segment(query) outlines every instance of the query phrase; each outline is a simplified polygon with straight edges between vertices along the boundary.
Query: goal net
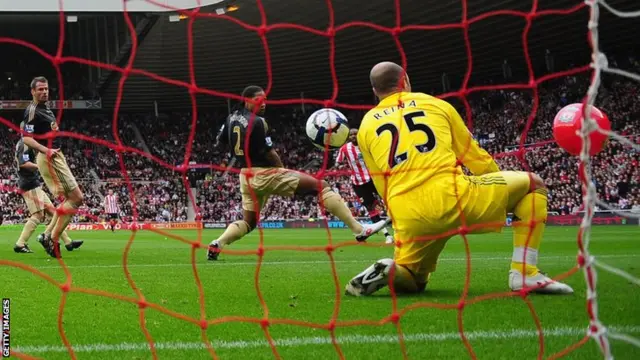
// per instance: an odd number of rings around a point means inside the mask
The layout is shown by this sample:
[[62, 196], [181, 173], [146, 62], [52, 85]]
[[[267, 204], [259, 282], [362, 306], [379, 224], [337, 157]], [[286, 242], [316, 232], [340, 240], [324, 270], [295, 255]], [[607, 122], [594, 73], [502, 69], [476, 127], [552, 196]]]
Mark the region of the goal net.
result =
[[[96, 158], [84, 164], [97, 175], [75, 173], [85, 193], [105, 195], [108, 189], [124, 189], [118, 212], [126, 214], [119, 228], [127, 229], [119, 262], [97, 266], [122, 268], [130, 292], [125, 294], [100, 288], [74, 285], [85, 273], [71, 271], [82, 265], [64, 257], [56, 260], [63, 274], [50, 275], [45, 265], [9, 257], [0, 259], [2, 269], [20, 269], [12, 274], [31, 274], [61, 291], [57, 316], [58, 343], [35, 343], [14, 338], [10, 356], [26, 359], [63, 356], [107, 358], [120, 352], [180, 358], [189, 351], [204, 350], [210, 358], [225, 358], [220, 352], [268, 347], [275, 358], [305, 356], [316, 351], [310, 348], [300, 355], [289, 348], [327, 345], [338, 358], [427, 357], [420, 344], [434, 342], [444, 344], [438, 358], [502, 356], [484, 342], [499, 341], [518, 357], [516, 348], [506, 342], [533, 342], [537, 358], [581, 357], [614, 359], [617, 342], [625, 344], [619, 358], [632, 358], [640, 353], [637, 297], [640, 280], [632, 262], [638, 247], [628, 240], [630, 254], [601, 256], [590, 250], [594, 222], [638, 223], [640, 205], [637, 85], [640, 62], [632, 55], [614, 61], [602, 50], [599, 32], [604, 12], [612, 20], [639, 17], [640, 11], [623, 1], [537, 1], [479, 5], [470, 0], [437, 2], [377, 1], [345, 5], [338, 1], [210, 1], [166, 0], [106, 1], [103, 8], [89, 8], [82, 2], [69, 0], [14, 3], [0, 0], [0, 7], [30, 19], [24, 12], [57, 11], [60, 34], [56, 50], [48, 51], [16, 34], [0, 37], [0, 45], [30, 49], [54, 68], [55, 104], [61, 139]], [[280, 156], [296, 158], [299, 171], [307, 164], [317, 178], [326, 179], [350, 204], [359, 202], [346, 185], [350, 172], [331, 169], [333, 153], [310, 150], [302, 134], [308, 110], [324, 107], [344, 110], [354, 127], [365, 111], [373, 107], [367, 73], [378, 59], [398, 62], [409, 72], [414, 89], [453, 102], [482, 146], [490, 151], [503, 170], [534, 170], [548, 165], [543, 177], [551, 187], [562, 184], [549, 199], [550, 213], [567, 222], [573, 243], [555, 258], [576, 258], [552, 279], [566, 281], [583, 273], [584, 281], [576, 295], [586, 299], [586, 308], [572, 309], [584, 318], [579, 328], [544, 326], [559, 321], [539, 316], [540, 308], [558, 305], [563, 300], [534, 298], [531, 290], [475, 292], [474, 246], [482, 237], [470, 242], [466, 224], [446, 235], [460, 238], [464, 258], [455, 263], [462, 278], [460, 296], [439, 301], [437, 291], [407, 298], [390, 288], [387, 294], [357, 302], [360, 310], [383, 298], [389, 301], [385, 313], [345, 314], [343, 288], [358, 267], [341, 268], [350, 261], [363, 268], [379, 258], [366, 252], [383, 246], [374, 240], [362, 245], [330, 230], [331, 219], [318, 198], [299, 203], [269, 202], [262, 211], [254, 247], [225, 248], [222, 253], [231, 264], [237, 256], [258, 258], [248, 267], [225, 266], [215, 277], [203, 276], [201, 267], [211, 236], [202, 224], [228, 224], [240, 215], [233, 193], [238, 191], [237, 174], [227, 155], [208, 153], [220, 124], [234, 103], [243, 100], [238, 91], [250, 83], [263, 81], [268, 106], [287, 114], [269, 121], [282, 123], [274, 137], [287, 151]], [[141, 288], [132, 272], [131, 251], [146, 232], [154, 239], [178, 242], [190, 250], [189, 262], [198, 292], [185, 294], [185, 302], [198, 302], [197, 314], [182, 312], [164, 304], [163, 295], [144, 295], [153, 284]], [[92, 302], [74, 295], [105, 298], [137, 307], [139, 329], [146, 343], [112, 343], [71, 336], [64, 319], [75, 300], [88, 307]], [[298, 306], [297, 289], [265, 286], [265, 268], [288, 261], [295, 265], [280, 270], [291, 278], [306, 276], [295, 264], [323, 264], [331, 279], [307, 305], [319, 307], [330, 301], [330, 317], [322, 322], [299, 316], [271, 316], [266, 294], [280, 290], [291, 308]], [[551, 125], [558, 108], [575, 101], [597, 106], [611, 117], [614, 131], [599, 129], [586, 107], [580, 158], [570, 158], [552, 142]], [[93, 92], [80, 98], [87, 112], [98, 103], [109, 112], [100, 122], [64, 127], [78, 97], [70, 88], [64, 68], [70, 64], [89, 71], [99, 81], [111, 82], [100, 98]], [[116, 12], [128, 31], [109, 54], [98, 46], [85, 53], [76, 44], [67, 52], [66, 44], [113, 42], [109, 20], [70, 33], [67, 28], [90, 12]], [[513, 319], [500, 314], [500, 302], [485, 319], [466, 317], [474, 306], [507, 299], [521, 301], [525, 307], [509, 306], [531, 314], [528, 325], [515, 320], [511, 330], [476, 330], [483, 320], [503, 325]], [[306, 246], [304, 233], [296, 233], [296, 241], [270, 245], [267, 226], [272, 217], [307, 227], [326, 228], [326, 242]], [[599, 310], [598, 275], [604, 272], [626, 282], [608, 289], [609, 302], [624, 297], [628, 322], [611, 323]], [[200, 333], [196, 343], [158, 340], [149, 324], [159, 314], [191, 325]], [[1, 166], [13, 165], [13, 142], [19, 140], [21, 115], [0, 112], [4, 140]], [[218, 316], [206, 294], [212, 284], [219, 286], [214, 307], [237, 301], [259, 307], [260, 316]], [[10, 171], [4, 171], [0, 184], [3, 212], [17, 212], [23, 202]], [[222, 293], [244, 285], [225, 282], [227, 269], [243, 269], [239, 276], [252, 284], [257, 302]], [[223, 338], [217, 330], [234, 323], [259, 326], [263, 339]], [[581, 46], [566, 42], [563, 51], [544, 51], [550, 38], [566, 36], [568, 42], [588, 39], [590, 55], [570, 50]], [[604, 153], [590, 158], [589, 134], [595, 130], [611, 136]], [[148, 226], [149, 219], [192, 220], [194, 233], [172, 232], [182, 226]], [[79, 209], [70, 229], [81, 230], [80, 215], [89, 223], [103, 221], [102, 215], [86, 206]], [[260, 55], [233, 53], [231, 57], [224, 54], [244, 40], [259, 50]], [[197, 37], [213, 28], [201, 26], [208, 21], [234, 28], [235, 37], [219, 32]], [[558, 26], [565, 17], [570, 27], [580, 27], [580, 40]], [[17, 109], [20, 101], [9, 97], [0, 100], [0, 109]], [[311, 255], [294, 260], [273, 255], [285, 251]], [[397, 354], [375, 349], [385, 343], [398, 343]], [[624, 173], [627, 198], [613, 184]], [[372, 328], [393, 326], [393, 336], [379, 335]], [[14, 315], [13, 330], [29, 321], [25, 315]], [[162, 105], [182, 111], [181, 115], [160, 115]], [[286, 336], [280, 326], [288, 326], [305, 335]], [[340, 252], [366, 249], [344, 261]], [[510, 257], [480, 257], [484, 261], [506, 262]], [[325, 42], [322, 47], [304, 45], [311, 38]], [[150, 193], [162, 199], [161, 207], [146, 198]], [[496, 267], [495, 281], [501, 282], [502, 267]], [[435, 33], [447, 33], [456, 41], [436, 37]], [[447, 332], [430, 327], [443, 321]], [[39, 289], [29, 288], [26, 296], [37, 296]], [[305, 18], [314, 11], [322, 20]], [[14, 314], [19, 314], [20, 304], [12, 303]], [[355, 204], [354, 214], [367, 215]], [[632, 260], [618, 265], [617, 256]], [[153, 39], [144, 36], [158, 27]], [[522, 60], [505, 60], [516, 53]], [[504, 48], [486, 45], [504, 42]], [[596, 212], [609, 214], [604, 221]], [[423, 331], [411, 321], [425, 325]], [[346, 18], [358, 12], [361, 18]], [[447, 21], [437, 21], [440, 12]], [[87, 244], [82, 255], [92, 251]], [[174, 29], [167, 24], [182, 23]]]

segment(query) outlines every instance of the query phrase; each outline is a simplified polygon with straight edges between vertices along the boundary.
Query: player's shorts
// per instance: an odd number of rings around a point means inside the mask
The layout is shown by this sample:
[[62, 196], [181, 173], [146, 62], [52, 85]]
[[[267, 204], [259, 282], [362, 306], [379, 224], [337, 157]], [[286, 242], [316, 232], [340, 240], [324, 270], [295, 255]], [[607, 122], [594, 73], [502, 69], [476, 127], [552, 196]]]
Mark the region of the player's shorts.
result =
[[[253, 176], [249, 178], [246, 174], [249, 172], [249, 168], [242, 168], [240, 175], [240, 184], [243, 209], [249, 211], [259, 212], [268, 200], [269, 196], [276, 195], [289, 197], [293, 196], [300, 180], [300, 176], [298, 172], [282, 168], [255, 168], [251, 168]], [[257, 203], [255, 202], [250, 189], [253, 189], [256, 197]]]
[[46, 154], [38, 153], [36, 157], [36, 162], [41, 175], [49, 190], [55, 195], [62, 195], [70, 193], [78, 187], [76, 180], [69, 167], [64, 156], [60, 151], [57, 155], [49, 159], [48, 160]]
[[[396, 243], [401, 243], [395, 248], [394, 259], [397, 264], [404, 266], [414, 273], [418, 282], [426, 282], [428, 274], [436, 270], [437, 260], [447, 241], [462, 224], [461, 210], [470, 233], [500, 232], [504, 226], [507, 214], [530, 190], [530, 181], [529, 174], [525, 172], [506, 171], [478, 176], [461, 176], [444, 175], [440, 178], [431, 180], [422, 186], [389, 200], [388, 207], [391, 211]], [[459, 194], [459, 206], [457, 201], [456, 193]]]
[[118, 214], [116, 213], [109, 213], [108, 216], [109, 219], [113, 220], [117, 220], [118, 218]]
[[353, 188], [355, 193], [360, 199], [360, 200], [367, 210], [372, 211], [376, 203], [376, 197], [379, 195], [372, 180], [366, 183], [361, 185], [354, 185]]
[[45, 210], [47, 205], [54, 207], [51, 201], [47, 195], [40, 186], [31, 190], [23, 192], [22, 196], [27, 206], [30, 215], [32, 215]]

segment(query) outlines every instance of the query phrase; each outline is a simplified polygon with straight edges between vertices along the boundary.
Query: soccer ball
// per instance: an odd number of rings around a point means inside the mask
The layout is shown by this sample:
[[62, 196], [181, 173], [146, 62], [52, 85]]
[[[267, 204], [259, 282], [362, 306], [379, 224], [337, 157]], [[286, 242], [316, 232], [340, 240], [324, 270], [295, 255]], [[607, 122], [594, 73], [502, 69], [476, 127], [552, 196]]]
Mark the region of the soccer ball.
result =
[[[583, 103], [575, 103], [566, 106], [559, 111], [554, 119], [553, 128], [553, 135], [557, 144], [572, 155], [580, 155], [583, 143], [580, 135], [580, 131], [583, 121]], [[589, 134], [590, 142], [589, 155], [592, 156], [600, 152], [606, 144], [608, 136], [597, 131], [594, 131]], [[609, 119], [602, 111], [591, 105], [590, 117], [598, 124], [598, 127], [604, 130], [611, 130], [611, 125]]]
[[306, 125], [306, 133], [313, 145], [322, 150], [326, 148], [330, 150], [338, 149], [347, 142], [349, 131], [348, 122], [346, 116], [337, 110], [329, 108], [324, 108], [316, 111], [308, 118]]

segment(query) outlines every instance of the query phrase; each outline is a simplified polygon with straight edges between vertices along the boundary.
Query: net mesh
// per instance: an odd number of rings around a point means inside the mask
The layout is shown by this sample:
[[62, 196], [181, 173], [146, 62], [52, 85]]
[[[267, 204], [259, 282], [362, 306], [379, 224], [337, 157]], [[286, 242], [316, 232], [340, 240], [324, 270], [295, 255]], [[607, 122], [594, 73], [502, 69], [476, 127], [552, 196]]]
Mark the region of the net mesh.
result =
[[[545, 81], [593, 70], [591, 84], [584, 100], [588, 104], [594, 104], [602, 72], [616, 74], [640, 81], [640, 75], [609, 67], [606, 56], [598, 49], [598, 26], [599, 10], [601, 6], [619, 17], [640, 17], [640, 12], [619, 12], [604, 1], [590, 0], [566, 9], [538, 11], [538, 0], [533, 1], [530, 11], [496, 10], [471, 18], [467, 17], [467, 0], [462, 0], [462, 22], [436, 25], [402, 25], [400, 0], [395, 0], [396, 27], [385, 27], [369, 22], [352, 22], [335, 26], [333, 18], [334, 13], [331, 0], [326, 1], [330, 16], [328, 30], [322, 31], [295, 24], [267, 24], [263, 2], [256, 0], [262, 19], [262, 25], [253, 26], [228, 16], [200, 12], [199, 8], [191, 10], [182, 10], [149, 0], [147, 2], [179, 12], [189, 17], [187, 34], [190, 81], [185, 82], [167, 78], [133, 66], [138, 47], [134, 26], [126, 10], [127, 1], [123, 1], [125, 21], [132, 36], [132, 51], [126, 66], [120, 67], [83, 58], [63, 56], [65, 18], [63, 0], [59, 0], [60, 8], [60, 37], [56, 54], [49, 54], [30, 43], [15, 38], [0, 37], [0, 43], [11, 43], [30, 48], [51, 62], [56, 70], [60, 92], [60, 100], [64, 100], [64, 85], [60, 67], [63, 63], [77, 63], [101, 68], [121, 73], [112, 124], [115, 143], [70, 132], [58, 132], [55, 136], [70, 137], [108, 147], [117, 152], [122, 174], [131, 195], [133, 218], [138, 219], [136, 200], [123, 158], [124, 153], [131, 153], [146, 157], [162, 166], [181, 173], [188, 195], [195, 204], [186, 175], [188, 170], [198, 115], [195, 95], [204, 94], [242, 100], [238, 95], [199, 87], [195, 81], [193, 41], [193, 25], [196, 20], [206, 17], [224, 18], [260, 35], [264, 49], [268, 80], [265, 90], [267, 96], [272, 88], [272, 66], [266, 34], [275, 29], [296, 29], [328, 38], [330, 42], [330, 64], [333, 87], [332, 97], [328, 99], [301, 99], [269, 100], [269, 104], [297, 104], [301, 102], [348, 109], [369, 109], [371, 106], [337, 103], [338, 81], [335, 68], [335, 37], [337, 32], [352, 26], [362, 26], [388, 33], [393, 37], [402, 60], [403, 69], [407, 67], [406, 55], [399, 38], [401, 33], [411, 30], [430, 31], [451, 28], [463, 29], [467, 60], [467, 68], [461, 88], [457, 91], [439, 95], [440, 99], [456, 97], [463, 102], [469, 127], [473, 126], [472, 111], [467, 97], [470, 93], [492, 90], [530, 90], [532, 94], [532, 107], [517, 151], [498, 155], [495, 157], [516, 156], [527, 169], [525, 142], [539, 106], [538, 86]], [[146, 337], [153, 359], [158, 357], [155, 341], [146, 326], [145, 312], [151, 309], [200, 327], [202, 340], [213, 359], [218, 357], [206, 331], [209, 326], [229, 322], [246, 322], [260, 325], [275, 357], [280, 358], [278, 348], [269, 330], [271, 325], [280, 324], [323, 329], [329, 332], [336, 352], [341, 359], [345, 357], [336, 334], [336, 328], [361, 325], [377, 326], [390, 323], [395, 325], [403, 357], [408, 358], [400, 319], [414, 309], [429, 307], [456, 311], [459, 335], [471, 358], [477, 358], [463, 323], [463, 314], [466, 307], [486, 300], [504, 297], [520, 297], [529, 309], [537, 331], [539, 343], [539, 359], [545, 354], [544, 333], [534, 306], [527, 296], [532, 289], [526, 288], [521, 291], [469, 296], [471, 269], [471, 257], [467, 236], [476, 227], [466, 226], [463, 218], [462, 226], [439, 236], [419, 240], [428, 241], [447, 236], [459, 235], [463, 238], [466, 254], [466, 272], [463, 293], [456, 304], [442, 304], [420, 301], [403, 308], [398, 307], [396, 292], [391, 282], [392, 312], [378, 321], [364, 320], [338, 321], [342, 290], [333, 254], [340, 247], [355, 246], [355, 242], [334, 243], [327, 225], [328, 242], [326, 246], [309, 247], [289, 246], [265, 246], [262, 228], [258, 228], [260, 241], [257, 250], [241, 251], [224, 249], [224, 253], [230, 255], [257, 255], [257, 263], [254, 275], [255, 289], [264, 314], [262, 318], [238, 317], [208, 318], [205, 309], [203, 286], [196, 268], [196, 255], [207, 248], [199, 234], [195, 241], [160, 230], [151, 230], [165, 237], [174, 239], [191, 246], [191, 261], [199, 296], [200, 317], [196, 318], [179, 313], [147, 300], [133, 279], [128, 268], [128, 255], [137, 233], [137, 225], [133, 223], [131, 235], [124, 249], [122, 264], [127, 281], [137, 296], [124, 296], [104, 291], [73, 286], [71, 275], [63, 259], [57, 259], [67, 279], [63, 283], [34, 268], [18, 262], [0, 259], [0, 264], [28, 271], [59, 288], [62, 292], [58, 316], [58, 329], [63, 342], [72, 358], [76, 358], [73, 345], [65, 334], [63, 315], [69, 293], [74, 292], [106, 297], [138, 305], [140, 328]], [[118, 132], [118, 118], [124, 85], [128, 77], [135, 74], [144, 76], [186, 89], [190, 93], [192, 108], [192, 120], [183, 163], [175, 166], [141, 150], [123, 145]], [[269, 316], [269, 309], [262, 294], [259, 280], [264, 254], [276, 250], [288, 250], [325, 252], [330, 260], [336, 295], [333, 315], [328, 323], [315, 323]], [[605, 132], [589, 117], [589, 108], [585, 107], [585, 124], [581, 133], [584, 140], [579, 166], [579, 173], [583, 188], [584, 216], [577, 238], [578, 252], [576, 266], [553, 279], [560, 280], [582, 270], [587, 284], [587, 306], [588, 326], [582, 339], [557, 353], [549, 355], [550, 359], [560, 358], [581, 347], [592, 338], [597, 344], [605, 359], [613, 359], [608, 339], [617, 339], [640, 347], [640, 340], [627, 335], [611, 331], [599, 320], [597, 302], [597, 268], [620, 276], [640, 286], [640, 280], [621, 270], [597, 260], [589, 251], [590, 229], [596, 204], [606, 207], [598, 198], [590, 175], [589, 164], [589, 133], [593, 131]], [[469, 37], [469, 27], [474, 23], [499, 15], [509, 15], [524, 18], [526, 22], [521, 36], [528, 72], [528, 82], [499, 85], [468, 87], [474, 63]], [[529, 53], [528, 34], [534, 20], [548, 15], [567, 15], [584, 9], [589, 7], [590, 15], [587, 32], [593, 51], [592, 64], [535, 78]], [[605, 133], [639, 151], [640, 146], [613, 132]], [[341, 174], [327, 171], [327, 153], [323, 166], [315, 177], [322, 178]], [[33, 358], [28, 354], [13, 352], [14, 357], [25, 359]], [[1, 117], [2, 124], [19, 131], [17, 127]], [[222, 172], [229, 170], [212, 164], [211, 169]], [[63, 119], [63, 109], [57, 113], [57, 123]], [[519, 225], [533, 227], [534, 222]], [[256, 201], [256, 194], [252, 189], [252, 196]], [[481, 224], [487, 226], [504, 224]], [[392, 218], [394, 209], [389, 209]]]

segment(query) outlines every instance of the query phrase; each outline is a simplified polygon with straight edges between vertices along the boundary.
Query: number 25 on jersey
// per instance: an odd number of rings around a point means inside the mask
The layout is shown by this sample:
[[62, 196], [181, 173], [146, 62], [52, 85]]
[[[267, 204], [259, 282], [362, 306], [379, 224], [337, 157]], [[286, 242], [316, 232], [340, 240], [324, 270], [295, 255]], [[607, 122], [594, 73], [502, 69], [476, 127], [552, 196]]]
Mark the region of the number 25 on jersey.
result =
[[[414, 120], [418, 118], [426, 116], [424, 111], [415, 111], [407, 114], [403, 117], [410, 132], [421, 132], [425, 134], [427, 138], [426, 142], [413, 146], [421, 153], [427, 153], [433, 150], [436, 145], [436, 138], [434, 132], [427, 124], [417, 123]], [[399, 132], [398, 127], [391, 123], [386, 123], [377, 128], [376, 132], [378, 136], [382, 136], [385, 132], [389, 132], [391, 136], [391, 141], [388, 162], [389, 167], [392, 169], [396, 166], [402, 163], [408, 159], [408, 152], [397, 153], [399, 142]]]

